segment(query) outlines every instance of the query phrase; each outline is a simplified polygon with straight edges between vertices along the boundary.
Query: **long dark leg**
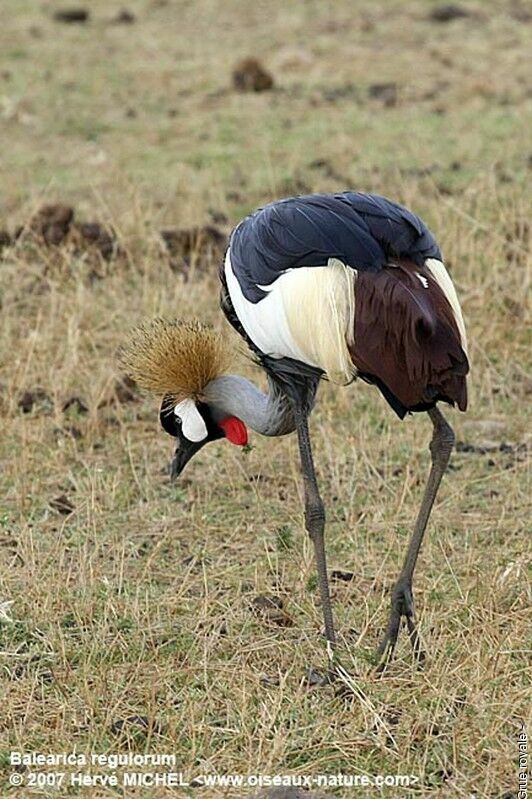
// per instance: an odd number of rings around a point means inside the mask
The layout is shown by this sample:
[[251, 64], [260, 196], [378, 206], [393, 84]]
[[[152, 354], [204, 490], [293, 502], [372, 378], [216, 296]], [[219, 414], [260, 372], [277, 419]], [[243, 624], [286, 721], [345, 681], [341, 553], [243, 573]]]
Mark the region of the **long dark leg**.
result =
[[305, 511], [305, 525], [314, 546], [320, 594], [325, 627], [325, 632], [328, 644], [328, 654], [332, 661], [336, 640], [328, 581], [324, 540], [325, 511], [319, 492], [313, 460], [308, 425], [308, 413], [300, 406], [295, 406], [294, 411], [304, 483]]
[[[441, 480], [448, 463], [455, 439], [454, 432], [440, 411], [436, 407], [428, 411], [434, 427], [430, 448], [432, 463], [421, 506], [400, 575], [392, 591], [391, 608], [387, 630], [378, 648], [378, 655], [381, 660], [386, 653], [388, 659], [393, 653], [397, 640], [402, 616], [406, 618], [407, 627], [414, 653], [419, 662], [423, 662], [425, 656], [420, 643], [415, 621], [412, 583], [415, 567], [429, 518]], [[381, 669], [385, 666], [386, 659], [381, 664]]]

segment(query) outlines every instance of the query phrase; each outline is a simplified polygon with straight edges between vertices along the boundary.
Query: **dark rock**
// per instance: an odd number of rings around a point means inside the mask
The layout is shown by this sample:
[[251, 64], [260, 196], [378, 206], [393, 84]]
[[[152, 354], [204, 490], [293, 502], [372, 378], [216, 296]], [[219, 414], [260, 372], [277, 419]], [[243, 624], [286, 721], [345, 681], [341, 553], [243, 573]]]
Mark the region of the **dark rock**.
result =
[[87, 223], [79, 223], [74, 226], [77, 233], [78, 244], [86, 249], [94, 249], [98, 251], [104, 260], [110, 261], [117, 253], [117, 243], [114, 234], [108, 229], [98, 222], [91, 222]]
[[291, 627], [294, 623], [292, 619], [289, 615], [283, 608], [283, 600], [279, 597], [268, 595], [259, 595], [252, 600], [251, 606], [254, 613], [259, 616], [267, 622], [282, 627]]
[[8, 247], [14, 242], [7, 230], [0, 229], [0, 255], [4, 248]]
[[[513, 455], [515, 460], [526, 454], [528, 448], [525, 442], [513, 444], [504, 441], [500, 442], [494, 441], [486, 441], [482, 442], [478, 445], [460, 440], [456, 442], [456, 451], [461, 453], [470, 454], [475, 454], [484, 455], [492, 453], [500, 453], [506, 455]], [[491, 458], [488, 462], [490, 465], [494, 465], [494, 462]]]
[[358, 87], [352, 83], [347, 83], [340, 86], [334, 86], [325, 88], [322, 93], [322, 98], [327, 102], [335, 103], [339, 100], [350, 98], [357, 98], [359, 94]]
[[80, 397], [76, 396], [72, 396], [65, 401], [62, 407], [62, 412], [67, 412], [72, 409], [79, 414], [83, 415], [88, 413], [89, 410], [87, 405], [85, 403]]
[[252, 601], [252, 605], [255, 610], [275, 610], [282, 609], [284, 604], [282, 599], [280, 597], [269, 595], [257, 595]]
[[41, 207], [39, 210], [31, 219], [28, 226], [28, 230], [45, 243], [50, 246], [57, 246], [61, 244], [68, 234], [74, 218], [74, 209], [70, 206], [62, 204], [52, 204]]
[[90, 15], [88, 10], [84, 8], [72, 8], [56, 11], [54, 15], [54, 20], [63, 23], [71, 24], [74, 23], [84, 23], [88, 21]]
[[42, 667], [42, 658], [38, 655], [33, 655], [28, 660], [17, 663], [10, 671], [10, 678], [13, 680], [19, 680], [27, 678], [33, 678], [42, 684], [51, 684], [54, 680], [53, 672], [50, 669]]
[[392, 107], [397, 105], [398, 97], [398, 87], [396, 83], [377, 83], [369, 86], [368, 93], [369, 97], [380, 101], [386, 107]]
[[137, 402], [141, 399], [135, 381], [127, 376], [124, 376], [116, 381], [114, 389], [116, 399], [119, 404], [125, 404], [133, 402]]
[[425, 165], [427, 166], [409, 167], [400, 168], [400, 174], [409, 177], [421, 178], [426, 177], [432, 174], [437, 170], [437, 166], [433, 165]]
[[83, 437], [83, 433], [78, 427], [74, 426], [68, 426], [60, 428], [54, 428], [54, 434], [57, 440], [67, 437], [75, 440], [79, 440]]
[[271, 90], [275, 84], [272, 76], [262, 65], [256, 58], [246, 58], [238, 63], [233, 69], [232, 78], [233, 85], [236, 90], [242, 92], [261, 92]]
[[193, 567], [191, 566], [198, 567], [201, 571], [201, 567], [205, 564], [209, 564], [211, 560], [207, 557], [203, 558], [195, 555], [191, 555], [184, 558], [181, 562], [183, 566], [188, 567]]
[[330, 675], [326, 674], [322, 674], [316, 670], [312, 668], [310, 668], [307, 673], [305, 679], [306, 685], [309, 687], [322, 687], [331, 684], [331, 679]]
[[[114, 404], [126, 404], [140, 401], [141, 397], [134, 380], [124, 374], [116, 380], [113, 388], [112, 395], [105, 398], [98, 404], [98, 409], [105, 408]], [[117, 420], [112, 421], [109, 417], [105, 424], [118, 424]]]
[[260, 684], [265, 687], [276, 687], [280, 685], [278, 676], [271, 677], [263, 673], [259, 680]]
[[444, 4], [436, 7], [429, 13], [429, 19], [435, 22], [444, 23], [460, 18], [465, 18], [471, 16], [471, 12], [467, 9], [456, 4]]
[[139, 731], [147, 733], [163, 734], [162, 726], [155, 720], [150, 721], [147, 716], [133, 715], [124, 719], [120, 719], [112, 723], [110, 729], [111, 733], [118, 737], [127, 737], [134, 734]]
[[48, 413], [53, 408], [53, 401], [49, 394], [41, 387], [37, 387], [34, 389], [24, 391], [21, 396], [17, 404], [19, 409], [21, 409], [23, 413], [28, 414], [35, 410], [40, 410]]
[[66, 495], [63, 494], [49, 501], [49, 506], [54, 510], [63, 515], [67, 516], [71, 514], [75, 511], [75, 507], [72, 502], [68, 499]]
[[227, 215], [223, 212], [217, 209], [209, 208], [208, 211], [210, 217], [214, 224], [228, 224], [229, 221]]
[[356, 576], [353, 572], [338, 570], [333, 570], [331, 573], [331, 581], [337, 581], [350, 582], [355, 580]]
[[519, 3], [515, 3], [510, 10], [510, 16], [519, 22], [526, 24], [532, 22], [532, 10], [529, 5], [528, 7]]
[[208, 225], [201, 227], [195, 227], [188, 229], [169, 229], [161, 231], [161, 235], [168, 251], [172, 255], [180, 255], [187, 257], [194, 253], [208, 254], [224, 249], [227, 237], [221, 230], [212, 225]]
[[453, 773], [452, 769], [448, 767], [443, 768], [438, 770], [433, 774], [437, 781], [445, 782], [452, 778]]
[[325, 159], [317, 159], [309, 163], [309, 168], [323, 171], [324, 176], [340, 183], [344, 182], [344, 178], [335, 168], [329, 160]]
[[214, 260], [217, 264], [223, 256], [227, 241], [227, 235], [213, 224], [185, 229], [167, 229], [160, 232], [166, 250], [170, 257], [170, 268], [175, 272], [181, 274], [188, 279], [192, 262], [199, 273], [206, 273]]
[[133, 24], [136, 20], [134, 13], [127, 9], [121, 9], [112, 21], [115, 24]]

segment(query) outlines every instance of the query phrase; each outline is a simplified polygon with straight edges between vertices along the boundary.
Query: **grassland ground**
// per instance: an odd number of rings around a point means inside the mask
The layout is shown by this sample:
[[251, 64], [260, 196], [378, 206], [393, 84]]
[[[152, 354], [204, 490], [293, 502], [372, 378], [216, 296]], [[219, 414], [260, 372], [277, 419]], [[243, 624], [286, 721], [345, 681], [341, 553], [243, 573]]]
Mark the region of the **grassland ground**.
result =
[[[124, 4], [92, 0], [88, 22], [65, 25], [53, 19], [61, 3], [3, 0], [0, 38], [0, 242], [1, 474], [0, 549], [0, 636], [0, 764], [8, 773], [9, 751], [174, 752], [184, 774], [414, 774], [420, 781], [411, 789], [360, 791], [365, 796], [490, 797], [514, 796], [517, 784], [517, 737], [522, 719], [530, 721], [529, 455], [531, 378], [527, 296], [530, 274], [531, 91], [529, 77], [532, 18], [523, 2], [463, 2], [466, 14], [446, 22], [433, 20], [434, 2], [251, 3], [232, 0], [129, 0], [132, 22], [115, 21]], [[390, 593], [417, 510], [428, 465], [429, 422], [418, 416], [399, 423], [373, 388], [359, 383], [340, 390], [323, 383], [312, 422], [318, 473], [328, 514], [327, 539], [330, 569], [355, 575], [332, 583], [342, 657], [368, 701], [341, 696], [333, 686], [309, 690], [302, 681], [307, 669], [325, 662], [312, 548], [304, 530], [296, 441], [253, 438], [247, 454], [224, 442], [205, 448], [174, 486], [167, 477], [173, 442], [158, 429], [157, 403], [120, 382], [114, 355], [133, 325], [152, 315], [202, 319], [226, 330], [218, 305], [218, 242], [249, 209], [282, 195], [347, 188], [374, 191], [398, 199], [422, 215], [439, 238], [462, 301], [470, 338], [471, 398], [468, 414], [448, 413], [460, 443], [439, 495], [415, 581], [420, 627], [429, 655], [425, 670], [415, 670], [405, 638], [385, 676], [376, 675], [372, 655], [385, 623]], [[230, 86], [233, 63], [250, 54], [260, 58], [275, 80], [270, 91], [240, 94]], [[42, 205], [59, 202], [74, 207], [75, 217], [46, 238], [34, 219]], [[253, 599], [266, 595], [283, 599], [282, 625], [253, 612]], [[98, 788], [90, 796], [145, 796], [139, 791]], [[242, 796], [240, 789], [195, 789], [200, 796]], [[211, 248], [189, 230], [207, 226], [216, 230]], [[240, 370], [260, 383], [264, 379], [244, 356]], [[56, 789], [25, 790], [24, 796], [60, 796]], [[102, 226], [98, 235], [76, 226], [96, 220]], [[175, 231], [170, 253], [159, 232]], [[73, 788], [63, 795], [88, 795], [87, 789]], [[160, 787], [150, 797], [176, 795]], [[23, 796], [4, 784], [4, 795]], [[228, 330], [228, 346], [241, 346]]]

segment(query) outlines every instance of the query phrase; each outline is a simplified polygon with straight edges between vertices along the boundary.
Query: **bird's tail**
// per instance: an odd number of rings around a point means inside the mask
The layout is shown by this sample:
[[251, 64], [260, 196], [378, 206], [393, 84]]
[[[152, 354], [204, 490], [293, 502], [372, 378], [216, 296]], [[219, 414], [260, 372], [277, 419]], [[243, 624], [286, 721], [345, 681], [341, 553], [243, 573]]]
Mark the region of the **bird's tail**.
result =
[[466, 376], [469, 370], [466, 348], [464, 324], [454, 288], [443, 264], [427, 262], [422, 268], [409, 261], [400, 260], [388, 265], [378, 273], [359, 272], [356, 281], [354, 342], [350, 349], [354, 365], [362, 376], [378, 385], [396, 412], [402, 417], [408, 410], [423, 410], [440, 400], [455, 404], [463, 411], [467, 406]]

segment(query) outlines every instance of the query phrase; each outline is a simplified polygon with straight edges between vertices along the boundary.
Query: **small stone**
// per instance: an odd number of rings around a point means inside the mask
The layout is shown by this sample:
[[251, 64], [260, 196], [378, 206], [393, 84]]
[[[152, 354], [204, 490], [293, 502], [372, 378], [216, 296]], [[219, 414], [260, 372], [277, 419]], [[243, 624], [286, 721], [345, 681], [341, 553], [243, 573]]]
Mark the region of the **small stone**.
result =
[[456, 4], [446, 4], [437, 6], [429, 13], [429, 19], [435, 22], [444, 23], [460, 18], [465, 18], [471, 16], [471, 12], [467, 9]]
[[277, 610], [283, 608], [283, 601], [280, 597], [269, 595], [259, 595], [252, 600], [252, 605], [255, 610]]
[[172, 270], [188, 279], [193, 265], [198, 274], [207, 273], [214, 262], [218, 263], [222, 257], [227, 243], [227, 235], [215, 225], [207, 225], [184, 229], [166, 229], [159, 232], [164, 243], [165, 249], [170, 258], [169, 265]]
[[125, 404], [134, 402], [138, 402], [140, 398], [135, 381], [127, 376], [124, 376], [116, 381], [114, 389], [117, 402], [120, 404]]
[[275, 84], [272, 76], [256, 58], [246, 58], [237, 64], [234, 69], [232, 75], [233, 86], [237, 91], [244, 92], [261, 92], [271, 90]]
[[87, 414], [89, 410], [87, 405], [80, 397], [76, 396], [72, 396], [65, 401], [62, 407], [63, 413], [73, 410], [77, 413], [81, 415]]
[[3, 249], [8, 247], [14, 242], [7, 230], [0, 229], [0, 254]]
[[283, 600], [279, 597], [268, 595], [259, 595], [253, 599], [251, 605], [254, 612], [268, 623], [283, 627], [291, 627], [294, 623], [291, 617], [283, 608]]
[[112, 723], [110, 729], [111, 733], [118, 737], [126, 737], [140, 731], [147, 733], [163, 734], [162, 727], [158, 721], [150, 720], [147, 716], [133, 715], [124, 719], [120, 719]]
[[109, 261], [116, 255], [118, 251], [116, 239], [112, 231], [111, 231], [98, 222], [91, 222], [76, 224], [75, 226], [80, 246], [87, 249], [95, 249], [101, 255], [104, 260]]
[[71, 514], [75, 511], [75, 507], [69, 499], [63, 494], [49, 501], [49, 505], [52, 509], [63, 515], [67, 516]]
[[68, 24], [79, 23], [84, 23], [88, 21], [90, 15], [88, 10], [84, 8], [72, 8], [56, 11], [54, 15], [54, 20], [59, 22]]
[[262, 675], [259, 681], [262, 686], [269, 687], [275, 687], [279, 686], [279, 677], [270, 677], [267, 675]]
[[396, 83], [377, 83], [369, 86], [368, 94], [371, 99], [380, 100], [385, 107], [392, 107], [397, 105], [398, 99], [398, 87]]
[[24, 391], [21, 396], [17, 404], [24, 414], [28, 414], [35, 410], [39, 410], [43, 412], [50, 412], [53, 406], [53, 401], [49, 394], [41, 387], [37, 387], [34, 389]]
[[128, 9], [121, 9], [112, 21], [115, 24], [133, 24], [136, 20], [135, 14]]
[[330, 684], [331, 682], [330, 677], [326, 674], [324, 675], [312, 668], [310, 668], [307, 673], [305, 679], [306, 685], [309, 687], [322, 687]]
[[350, 582], [354, 580], [356, 576], [353, 572], [338, 570], [333, 570], [331, 573], [331, 581], [337, 581]]
[[29, 222], [28, 230], [43, 241], [47, 246], [57, 246], [61, 244], [68, 234], [74, 217], [74, 209], [70, 206], [62, 204], [51, 204], [42, 206]]

